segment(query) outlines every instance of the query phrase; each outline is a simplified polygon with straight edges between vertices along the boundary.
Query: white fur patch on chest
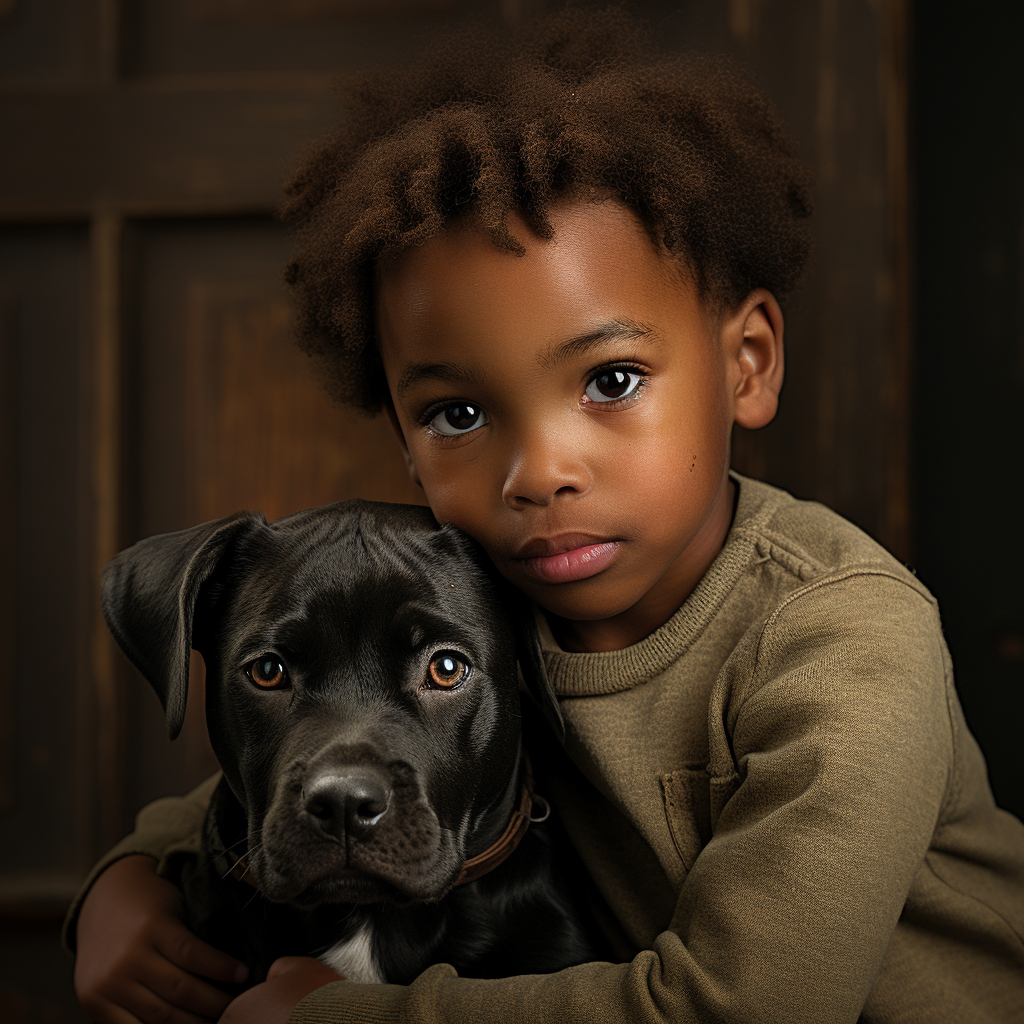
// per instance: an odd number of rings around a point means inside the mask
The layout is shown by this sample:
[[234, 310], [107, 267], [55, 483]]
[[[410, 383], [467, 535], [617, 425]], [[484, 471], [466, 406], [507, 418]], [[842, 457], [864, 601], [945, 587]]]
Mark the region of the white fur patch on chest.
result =
[[347, 980], [359, 983], [382, 983], [385, 979], [373, 959], [372, 950], [372, 931], [369, 923], [365, 923], [353, 936], [336, 944], [318, 958]]

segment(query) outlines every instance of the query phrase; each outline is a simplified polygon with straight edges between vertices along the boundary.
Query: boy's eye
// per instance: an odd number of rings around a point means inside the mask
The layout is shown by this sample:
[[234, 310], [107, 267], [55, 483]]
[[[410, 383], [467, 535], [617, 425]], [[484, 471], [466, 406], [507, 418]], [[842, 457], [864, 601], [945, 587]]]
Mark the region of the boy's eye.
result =
[[604, 369], [592, 379], [585, 390], [585, 395], [588, 400], [596, 402], [610, 402], [633, 396], [643, 381], [643, 375], [623, 368]]
[[471, 404], [459, 402], [449, 405], [437, 412], [429, 422], [430, 429], [439, 434], [450, 436], [466, 433], [487, 423], [486, 416], [481, 408]]

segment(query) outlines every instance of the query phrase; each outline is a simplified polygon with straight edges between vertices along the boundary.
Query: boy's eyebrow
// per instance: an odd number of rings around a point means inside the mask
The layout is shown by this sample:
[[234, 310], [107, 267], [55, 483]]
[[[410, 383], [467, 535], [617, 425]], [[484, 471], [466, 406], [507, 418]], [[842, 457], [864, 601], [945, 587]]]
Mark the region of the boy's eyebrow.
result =
[[477, 381], [477, 375], [471, 370], [453, 363], [413, 363], [403, 372], [396, 387], [397, 398], [402, 398], [407, 391], [422, 380], [432, 380], [450, 383], [472, 383]]
[[599, 325], [591, 331], [560, 343], [539, 358], [540, 365], [545, 368], [551, 368], [559, 363], [585, 353], [593, 347], [610, 342], [646, 339], [647, 340], [660, 340], [653, 328], [633, 320], [616, 318]]
[[[640, 339], [659, 340], [659, 336], [651, 327], [632, 320], [616, 318], [599, 325], [592, 330], [558, 344], [538, 358], [541, 367], [548, 368], [586, 352], [591, 348], [608, 342]], [[430, 380], [448, 383], [473, 383], [478, 381], [477, 375], [469, 368], [446, 362], [432, 363], [415, 363], [406, 368], [399, 379], [396, 389], [397, 398], [401, 399], [413, 386], [424, 380]]]

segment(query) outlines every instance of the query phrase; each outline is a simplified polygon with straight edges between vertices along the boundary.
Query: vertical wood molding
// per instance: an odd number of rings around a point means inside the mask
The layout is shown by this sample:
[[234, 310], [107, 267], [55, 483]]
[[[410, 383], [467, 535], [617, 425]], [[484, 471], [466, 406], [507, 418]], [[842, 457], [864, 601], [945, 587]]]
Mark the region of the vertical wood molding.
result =
[[759, 0], [730, 0], [729, 7], [729, 27], [734, 38], [744, 50], [751, 48], [756, 40], [759, 14]]
[[111, 89], [118, 85], [122, 76], [123, 21], [122, 16], [122, 0], [89, 0], [82, 4], [81, 21], [81, 41], [82, 69], [89, 85], [94, 88]]
[[517, 26], [529, 20], [540, 16], [545, 13], [545, 0], [500, 0], [499, 9], [501, 19], [508, 25]]
[[[7, 484], [18, 480], [18, 401], [18, 369], [17, 294], [13, 288], [1, 287], [0, 292], [0, 408], [2, 415], [0, 422], [0, 473]], [[17, 502], [8, 498], [0, 507], [0, 564], [3, 568], [5, 585], [0, 592], [0, 644], [5, 651], [14, 652], [17, 648], [16, 616], [18, 523]], [[14, 803], [16, 762], [15, 679], [8, 669], [0, 678], [0, 811], [10, 808]]]
[[889, 547], [901, 560], [913, 559], [913, 514], [910, 490], [910, 440], [913, 392], [912, 383], [913, 335], [913, 258], [910, 231], [910, 184], [909, 99], [911, 0], [883, 0], [883, 74], [882, 91], [886, 132], [887, 218], [890, 276], [886, 297], [890, 311], [890, 343], [887, 354], [885, 402], [887, 409], [888, 448], [885, 513]]
[[[840, 314], [834, 291], [837, 268], [834, 263], [823, 288], [824, 298], [818, 319], [814, 454], [817, 498], [833, 508], [845, 497], [840, 478], [839, 463], [845, 453], [841, 442], [842, 419], [840, 407], [841, 345], [836, 329], [836, 319]], [[839, 0], [818, 0], [818, 40], [819, 52], [816, 73], [815, 138], [817, 150], [815, 173], [816, 197], [833, 217], [837, 216], [835, 196], [845, 183], [839, 180], [839, 104], [841, 84], [838, 60], [842, 43], [839, 37]], [[817, 218], [822, 219], [828, 215], [818, 211]]]
[[121, 541], [122, 357], [121, 253], [124, 227], [121, 214], [102, 210], [94, 216], [91, 227], [92, 307], [92, 338], [90, 367], [91, 401], [90, 417], [91, 433], [92, 578], [94, 595], [92, 623], [91, 668], [95, 718], [97, 808], [100, 844], [109, 846], [121, 833], [122, 758], [124, 709], [122, 705], [115, 646], [109, 634], [99, 605], [99, 577], [103, 566], [117, 552]]
[[112, 87], [116, 85], [121, 77], [121, 0], [98, 0], [98, 40], [97, 63], [98, 76], [102, 84]]
[[[191, 0], [186, 7], [191, 19], [200, 24], [250, 25], [349, 21], [361, 18], [387, 16], [418, 16], [446, 13], [456, 7], [456, 0]], [[517, 4], [523, 0], [512, 0]], [[502, 0], [503, 5], [510, 0]]]

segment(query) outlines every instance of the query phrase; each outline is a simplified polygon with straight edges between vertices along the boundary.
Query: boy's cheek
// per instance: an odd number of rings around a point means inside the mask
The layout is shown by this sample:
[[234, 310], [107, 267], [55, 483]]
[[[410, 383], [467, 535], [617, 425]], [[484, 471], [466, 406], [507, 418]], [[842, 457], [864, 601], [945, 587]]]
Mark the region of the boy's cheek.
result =
[[484, 544], [484, 539], [476, 535], [475, 522], [478, 516], [480, 502], [476, 498], [481, 489], [470, 481], [463, 482], [461, 478], [441, 477], [417, 466], [420, 480], [426, 500], [438, 522], [443, 525], [454, 525]]

